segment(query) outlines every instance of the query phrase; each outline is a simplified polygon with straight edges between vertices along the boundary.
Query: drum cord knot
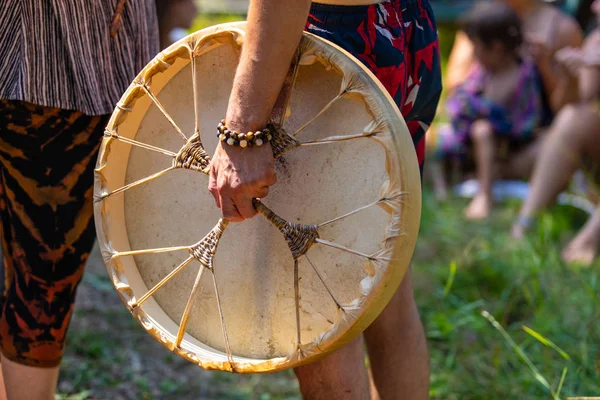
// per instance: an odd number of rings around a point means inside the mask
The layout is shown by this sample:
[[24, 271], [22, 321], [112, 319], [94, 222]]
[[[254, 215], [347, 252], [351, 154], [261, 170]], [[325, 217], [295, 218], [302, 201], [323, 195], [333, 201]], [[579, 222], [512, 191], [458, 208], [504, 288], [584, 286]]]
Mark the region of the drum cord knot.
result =
[[199, 261], [204, 267], [211, 269], [213, 268], [213, 261], [219, 242], [224, 231], [228, 224], [228, 221], [224, 219], [220, 219], [217, 225], [198, 243], [190, 247], [189, 251], [192, 257]]
[[257, 199], [253, 199], [253, 203], [258, 212], [268, 220], [283, 234], [294, 259], [297, 260], [302, 256], [307, 253], [310, 248], [316, 241], [319, 237], [317, 225], [311, 225], [299, 224], [287, 221], [278, 216]]
[[300, 142], [291, 136], [281, 127], [277, 125], [271, 125], [272, 129], [272, 138], [271, 142], [272, 150], [274, 158], [278, 158], [286, 152], [300, 146], [301, 144]]
[[208, 175], [211, 158], [205, 150], [201, 141], [199, 133], [195, 133], [182, 148], [181, 148], [173, 161], [173, 168], [182, 168], [202, 172]]

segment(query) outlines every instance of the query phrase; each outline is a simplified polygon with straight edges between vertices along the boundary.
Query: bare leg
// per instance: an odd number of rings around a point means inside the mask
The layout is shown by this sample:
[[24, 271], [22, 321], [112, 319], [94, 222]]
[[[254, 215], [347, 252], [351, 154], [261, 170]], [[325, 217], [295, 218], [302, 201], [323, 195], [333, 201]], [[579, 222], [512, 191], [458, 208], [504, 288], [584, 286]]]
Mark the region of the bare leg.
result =
[[349, 344], [326, 357], [310, 364], [296, 368], [294, 371], [299, 382], [301, 394], [305, 400], [326, 400], [330, 399], [341, 400], [370, 400], [369, 380], [364, 361], [365, 356], [361, 336]]
[[445, 201], [448, 197], [448, 187], [442, 166], [440, 161], [435, 160], [429, 160], [426, 164], [426, 168], [429, 172], [433, 186], [436, 199], [440, 201]]
[[429, 398], [429, 361], [426, 340], [414, 297], [410, 272], [408, 272], [396, 293], [382, 313], [364, 333], [370, 360], [373, 378], [378, 393], [382, 400], [396, 399], [409, 400], [420, 400]]
[[59, 372], [59, 367], [49, 368], [40, 368], [27, 366], [16, 363], [4, 357], [2, 359], [2, 372], [6, 386], [7, 398], [11, 400], [18, 400], [22, 399], [33, 400], [54, 400], [54, 398]]
[[[571, 178], [581, 163], [581, 159], [584, 155], [588, 155], [596, 159], [600, 158], [600, 142], [597, 137], [597, 127], [600, 122], [600, 116], [587, 106], [575, 106], [571, 105], [564, 108], [559, 114], [549, 132], [538, 160], [531, 181], [530, 192], [521, 208], [519, 220], [524, 221], [532, 218], [541, 210], [551, 204], [559, 193], [567, 187]], [[513, 227], [512, 233], [514, 237], [522, 237], [527, 226], [518, 221]]]
[[378, 393], [376, 385], [374, 381], [372, 370], [372, 368], [369, 368], [368, 371], [369, 380], [370, 392], [371, 400], [381, 400], [381, 399]]
[[477, 174], [479, 182], [479, 190], [465, 211], [465, 215], [468, 219], [477, 220], [488, 218], [492, 205], [492, 185], [494, 161], [495, 157], [494, 150], [494, 133], [491, 124], [485, 120], [478, 120], [472, 125], [471, 134], [471, 139], [474, 145], [475, 155], [477, 167]]
[[[0, 400], [7, 400], [7, 398], [4, 380], [3, 375], [1, 369], [0, 372]], [[1, 368], [1, 364], [0, 366]]]
[[446, 200], [448, 196], [448, 189], [442, 161], [437, 157], [437, 149], [440, 145], [438, 142], [439, 128], [435, 124], [430, 127], [425, 138], [426, 142], [427, 162], [425, 165], [424, 174], [427, 179], [432, 183], [436, 199], [440, 201]]
[[566, 247], [562, 253], [562, 257], [565, 262], [572, 263], [579, 263], [589, 265], [593, 262], [597, 255], [600, 247], [600, 207], [599, 207], [571, 242]]

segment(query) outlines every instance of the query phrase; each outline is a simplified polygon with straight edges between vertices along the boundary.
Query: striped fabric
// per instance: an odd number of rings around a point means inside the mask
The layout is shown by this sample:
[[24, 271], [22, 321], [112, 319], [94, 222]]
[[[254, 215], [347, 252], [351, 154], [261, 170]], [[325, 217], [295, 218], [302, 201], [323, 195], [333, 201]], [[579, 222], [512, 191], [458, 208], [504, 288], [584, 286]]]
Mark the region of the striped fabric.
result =
[[98, 115], [111, 113], [119, 98], [139, 71], [159, 50], [155, 0], [126, 0], [117, 34], [113, 39], [110, 34], [111, 26], [119, 0], [3, 0], [0, 9], [0, 99], [20, 100], [43, 106], [80, 111], [89, 115]]

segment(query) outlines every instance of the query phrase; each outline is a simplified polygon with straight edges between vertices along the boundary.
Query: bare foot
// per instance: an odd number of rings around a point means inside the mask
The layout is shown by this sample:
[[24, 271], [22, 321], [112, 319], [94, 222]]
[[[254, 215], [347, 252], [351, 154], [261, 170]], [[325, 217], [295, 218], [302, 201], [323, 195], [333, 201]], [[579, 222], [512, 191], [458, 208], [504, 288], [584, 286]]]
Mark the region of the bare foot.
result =
[[527, 216], [519, 216], [513, 225], [511, 231], [511, 235], [513, 239], [520, 239], [524, 238], [527, 233], [532, 227], [534, 223], [534, 218]]
[[490, 196], [484, 193], [480, 192], [473, 198], [471, 202], [465, 210], [465, 215], [467, 219], [474, 220], [482, 220], [488, 218], [491, 211], [492, 206], [492, 202]]
[[585, 265], [590, 265], [594, 260], [598, 254], [600, 246], [600, 222], [596, 221], [592, 218], [569, 243], [562, 252], [562, 257], [565, 262], [570, 263], [577, 263]]

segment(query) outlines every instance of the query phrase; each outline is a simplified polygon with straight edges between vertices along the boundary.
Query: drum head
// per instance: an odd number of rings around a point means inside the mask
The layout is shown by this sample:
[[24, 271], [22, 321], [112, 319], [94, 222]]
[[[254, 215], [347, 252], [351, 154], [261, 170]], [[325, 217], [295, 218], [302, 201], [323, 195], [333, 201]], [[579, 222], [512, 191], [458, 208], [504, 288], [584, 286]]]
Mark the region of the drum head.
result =
[[225, 114], [245, 31], [244, 22], [217, 26], [194, 33], [160, 53], [138, 76], [121, 99], [107, 127], [96, 170], [95, 213], [99, 242], [110, 278], [132, 314], [150, 334], [174, 352], [203, 367], [246, 373], [276, 371], [309, 362], [350, 341], [370, 324], [388, 302], [402, 280], [414, 250], [420, 216], [421, 187], [418, 165], [411, 137], [396, 105], [383, 87], [366, 68], [345, 51], [320, 38], [305, 32], [273, 118], [277, 125], [276, 168], [278, 182], [258, 207], [262, 214], [238, 224], [224, 222], [208, 189], [207, 164], [217, 145], [216, 126]]

